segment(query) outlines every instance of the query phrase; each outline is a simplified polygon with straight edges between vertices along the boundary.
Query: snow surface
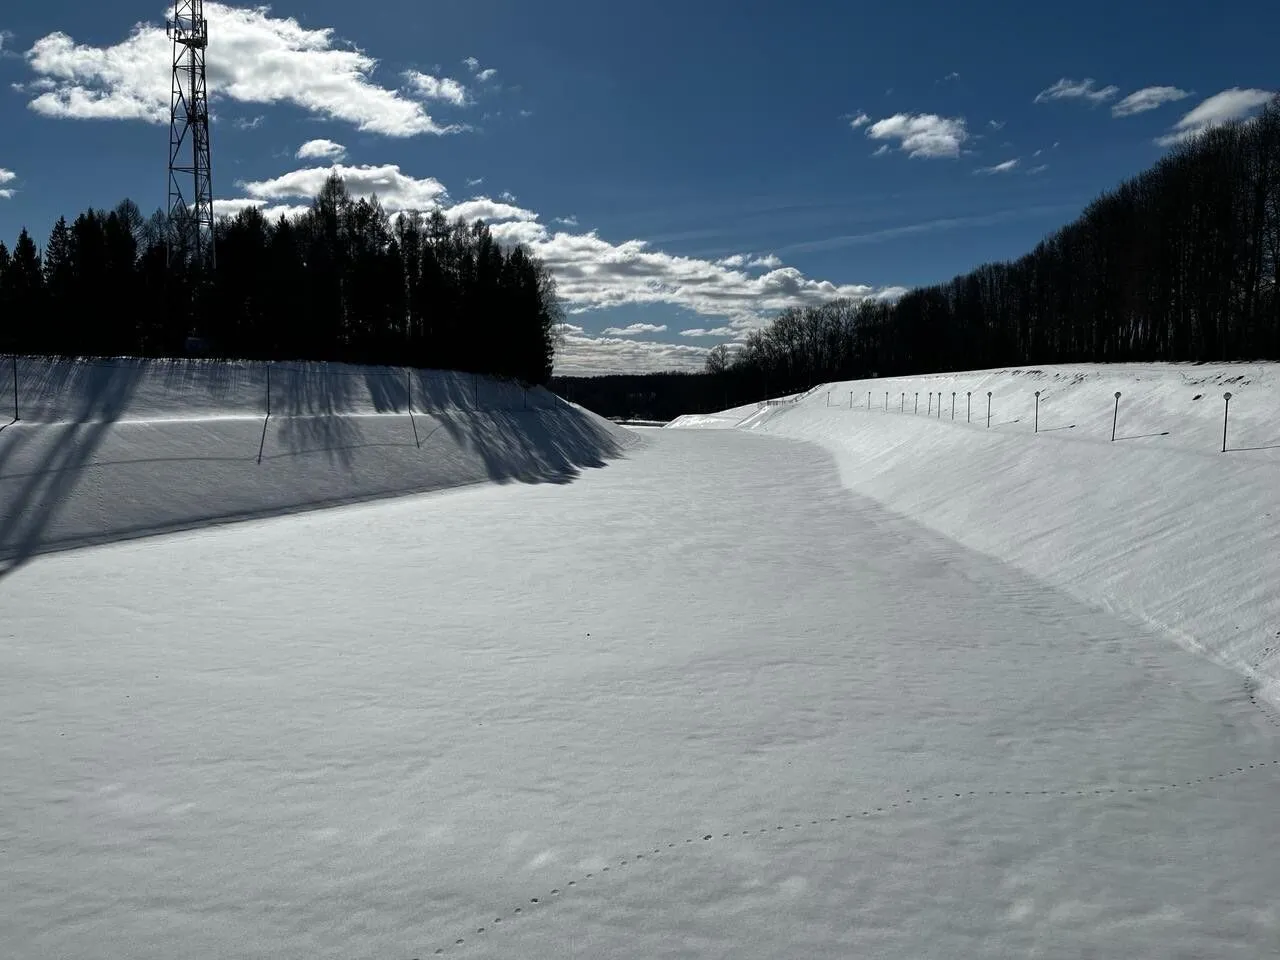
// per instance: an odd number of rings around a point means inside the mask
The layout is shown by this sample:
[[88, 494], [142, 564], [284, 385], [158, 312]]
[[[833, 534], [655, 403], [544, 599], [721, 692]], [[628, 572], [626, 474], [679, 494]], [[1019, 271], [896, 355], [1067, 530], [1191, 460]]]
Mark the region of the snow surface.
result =
[[[0, 427], [0, 570], [43, 551], [239, 519], [489, 481], [568, 481], [583, 467], [597, 466], [635, 441], [634, 435], [545, 391], [458, 373], [322, 364], [115, 361], [70, 361], [19, 360], [19, 421]], [[12, 403], [12, 376], [7, 357], [0, 360], [0, 411]], [[270, 376], [271, 417], [265, 417]]]
[[[1141, 620], [1185, 646], [1241, 673], [1275, 704], [1280, 698], [1280, 364], [1134, 365], [1053, 366], [827, 384], [813, 389], [798, 403], [766, 408], [742, 424], [743, 429], [819, 443], [835, 455], [846, 487], [976, 550], [1005, 561], [1092, 604]], [[1231, 393], [1227, 454], [1221, 453], [1226, 391]], [[704, 416], [673, 420], [672, 427], [705, 427]], [[986, 392], [992, 392], [992, 427], [986, 428]], [[1040, 390], [1039, 433], [1035, 433], [1035, 391]], [[972, 392], [972, 423], [966, 423], [966, 392]], [[1122, 393], [1116, 419], [1115, 391]]]
[[[0, 956], [28, 958], [742, 958], [1175, 957], [1256, 958], [1280, 951], [1280, 836], [1274, 829], [1280, 726], [1234, 673], [842, 488], [832, 456], [820, 447], [747, 431], [654, 431], [609, 465], [562, 484], [486, 485], [39, 556], [0, 580]], [[1042, 442], [1005, 431], [989, 439], [946, 425], [974, 449], [1015, 450]], [[880, 429], [865, 412], [845, 415], [848, 435]], [[903, 439], [945, 435], [921, 419]]]

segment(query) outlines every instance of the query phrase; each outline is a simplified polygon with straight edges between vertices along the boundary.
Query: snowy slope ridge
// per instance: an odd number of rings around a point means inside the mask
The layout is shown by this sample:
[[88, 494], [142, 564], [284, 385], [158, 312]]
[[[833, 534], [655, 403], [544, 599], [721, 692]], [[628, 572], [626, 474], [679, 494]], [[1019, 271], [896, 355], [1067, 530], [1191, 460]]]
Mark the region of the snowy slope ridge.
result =
[[16, 371], [19, 421], [12, 423], [14, 373], [9, 357], [0, 358], [0, 570], [37, 552], [227, 521], [489, 481], [568, 481], [583, 467], [598, 466], [635, 441], [634, 435], [546, 392], [468, 374], [314, 363], [265, 364], [206, 361], [89, 360], [66, 361], [19, 358]]
[[[1183, 645], [1239, 672], [1271, 702], [1280, 702], [1280, 364], [1222, 365], [1080, 365], [998, 370], [825, 384], [794, 404], [673, 421], [670, 427], [732, 426], [747, 412], [740, 429], [817, 442], [835, 454], [845, 486], [974, 549], [1006, 561], [1087, 601], [1154, 626]], [[1221, 453], [1226, 391], [1231, 393], [1227, 454]], [[1034, 432], [1036, 390], [1041, 391], [1038, 434]], [[991, 428], [986, 427], [987, 391], [991, 391]], [[971, 423], [967, 423], [966, 393], [972, 393]], [[1110, 439], [1120, 391], [1115, 443]]]

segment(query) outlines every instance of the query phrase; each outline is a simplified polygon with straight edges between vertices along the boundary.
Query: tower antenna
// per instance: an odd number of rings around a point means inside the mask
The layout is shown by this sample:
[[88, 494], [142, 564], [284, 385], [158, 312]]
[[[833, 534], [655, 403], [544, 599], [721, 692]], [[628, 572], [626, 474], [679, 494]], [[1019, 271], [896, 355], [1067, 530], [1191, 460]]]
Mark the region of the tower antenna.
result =
[[169, 153], [167, 262], [170, 268], [189, 260], [197, 269], [212, 269], [214, 265], [213, 211], [208, 106], [205, 61], [207, 41], [207, 23], [203, 15], [202, 0], [174, 0], [173, 18], [167, 22], [167, 33], [172, 42], [171, 116]]

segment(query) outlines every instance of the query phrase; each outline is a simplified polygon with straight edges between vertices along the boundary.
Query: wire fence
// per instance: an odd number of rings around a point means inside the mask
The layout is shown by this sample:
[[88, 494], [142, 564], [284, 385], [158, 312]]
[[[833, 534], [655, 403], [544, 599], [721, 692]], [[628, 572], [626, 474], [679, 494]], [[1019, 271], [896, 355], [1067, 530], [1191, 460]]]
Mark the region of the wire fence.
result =
[[[838, 396], [835, 390], [827, 390], [826, 406], [871, 412], [909, 414], [979, 426], [989, 429], [1021, 421], [1020, 417], [1003, 423], [992, 421], [996, 411], [994, 391], [870, 391], [866, 391], [864, 403], [860, 391], [850, 390], [845, 401], [843, 391]], [[1110, 407], [1110, 442], [1153, 438], [1171, 435], [1172, 431], [1168, 430], [1132, 435], [1120, 435], [1123, 393], [1115, 390], [1111, 398], [1114, 402]], [[1280, 449], [1280, 443], [1257, 447], [1233, 447], [1229, 445], [1231, 402], [1237, 396], [1230, 391], [1222, 393], [1222, 437], [1219, 452], [1225, 453], [1238, 450]], [[1075, 423], [1042, 428], [1040, 421], [1040, 409], [1044, 391], [1036, 390], [1030, 398], [1033, 434], [1076, 429]], [[760, 402], [759, 409], [796, 402], [800, 397]]]
[[0, 391], [9, 422], [73, 422], [136, 418], [244, 416], [285, 417], [397, 414], [512, 413], [560, 408], [565, 402], [547, 390], [473, 373], [306, 362], [242, 362], [116, 358], [62, 359], [8, 355], [0, 359]]

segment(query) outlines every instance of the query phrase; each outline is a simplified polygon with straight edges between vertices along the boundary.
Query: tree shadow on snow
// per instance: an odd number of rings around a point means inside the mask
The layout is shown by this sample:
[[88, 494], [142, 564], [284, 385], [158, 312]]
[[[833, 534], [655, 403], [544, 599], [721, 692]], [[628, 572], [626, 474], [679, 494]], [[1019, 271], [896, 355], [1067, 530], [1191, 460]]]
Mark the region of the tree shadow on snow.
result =
[[[139, 385], [143, 368], [136, 366], [117, 366], [109, 368], [91, 368], [70, 364], [60, 364], [51, 366], [49, 376], [64, 380], [63, 389], [76, 392], [71, 422], [39, 427], [39, 438], [48, 442], [34, 468], [18, 479], [15, 492], [6, 492], [5, 512], [0, 515], [0, 558], [0, 578], [24, 562], [40, 549], [45, 532], [65, 501], [72, 495], [85, 467], [91, 460], [113, 422], [119, 419]], [[19, 451], [37, 438], [36, 428], [8, 431], [0, 439], [0, 477]]]

